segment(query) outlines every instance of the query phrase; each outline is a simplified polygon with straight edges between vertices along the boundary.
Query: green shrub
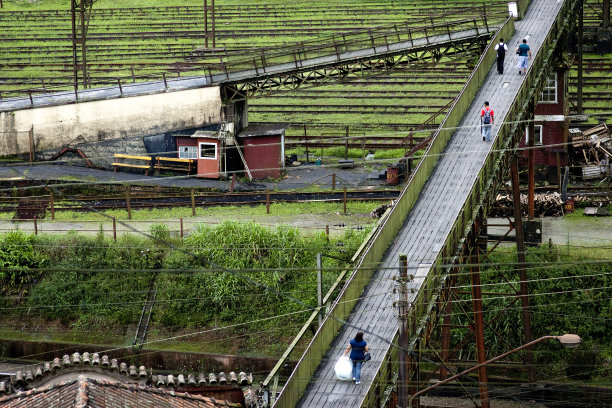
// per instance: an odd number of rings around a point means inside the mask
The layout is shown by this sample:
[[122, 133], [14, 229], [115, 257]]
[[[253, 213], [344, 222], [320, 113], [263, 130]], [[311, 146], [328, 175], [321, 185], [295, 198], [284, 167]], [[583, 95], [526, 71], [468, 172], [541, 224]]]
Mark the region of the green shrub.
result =
[[19, 231], [11, 231], [1, 237], [0, 244], [0, 279], [6, 292], [18, 289], [23, 285], [33, 282], [39, 277], [40, 273], [37, 269], [44, 266], [48, 258], [35, 250], [32, 244], [32, 236]]

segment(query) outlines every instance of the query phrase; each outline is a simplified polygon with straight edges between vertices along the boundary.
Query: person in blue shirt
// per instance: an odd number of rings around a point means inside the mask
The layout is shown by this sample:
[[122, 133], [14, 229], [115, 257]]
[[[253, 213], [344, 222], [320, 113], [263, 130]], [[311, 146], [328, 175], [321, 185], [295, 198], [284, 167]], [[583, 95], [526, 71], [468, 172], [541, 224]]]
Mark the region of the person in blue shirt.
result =
[[360, 330], [356, 335], [354, 339], [351, 339], [344, 353], [344, 357], [350, 352], [350, 359], [353, 364], [353, 377], [352, 379], [355, 384], [360, 384], [361, 370], [364, 359], [365, 352], [370, 352], [366, 342], [363, 338], [364, 333]]
[[523, 43], [518, 46], [516, 50], [517, 54], [519, 55], [518, 60], [518, 64], [517, 68], [519, 69], [519, 75], [526, 74], [526, 70], [528, 65], [528, 59], [531, 59], [532, 54], [531, 53], [530, 48], [527, 44], [527, 40], [523, 39]]

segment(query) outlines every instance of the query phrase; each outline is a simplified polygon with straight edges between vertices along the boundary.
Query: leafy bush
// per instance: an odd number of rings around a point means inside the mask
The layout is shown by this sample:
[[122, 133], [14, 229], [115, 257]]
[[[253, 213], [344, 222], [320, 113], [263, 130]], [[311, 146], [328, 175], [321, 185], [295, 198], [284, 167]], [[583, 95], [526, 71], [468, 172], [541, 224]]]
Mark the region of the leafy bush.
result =
[[[81, 236], [74, 232], [59, 236], [40, 235], [33, 238], [48, 261], [49, 269], [32, 289], [26, 303], [46, 317], [80, 326], [80, 322], [103, 321], [110, 323], [133, 324], [137, 322], [152, 279], [156, 278], [157, 300], [153, 315], [153, 323], [183, 328], [198, 325], [212, 326], [217, 322], [242, 322], [305, 309], [316, 305], [316, 253], [321, 252], [339, 257], [352, 255], [368, 231], [349, 231], [342, 239], [328, 241], [324, 233], [304, 238], [295, 227], [266, 228], [256, 223], [227, 221], [215, 226], [202, 225], [185, 239], [173, 241], [173, 249], [166, 248], [158, 242], [132, 235], [125, 235], [115, 242], [99, 234], [94, 237]], [[331, 286], [344, 262], [330, 258], [324, 258], [323, 288], [325, 292]], [[168, 238], [168, 230], [162, 225], [151, 227], [151, 234], [157, 238]], [[293, 315], [283, 320], [281, 324], [292, 324], [303, 321], [304, 315]], [[280, 321], [270, 321], [269, 325], [276, 326]]]
[[34, 250], [31, 236], [27, 235], [20, 231], [11, 231], [3, 236], [0, 241], [0, 280], [2, 283], [5, 291], [13, 291], [28, 283], [34, 282], [41, 273], [35, 269], [43, 267], [48, 259], [42, 254]]

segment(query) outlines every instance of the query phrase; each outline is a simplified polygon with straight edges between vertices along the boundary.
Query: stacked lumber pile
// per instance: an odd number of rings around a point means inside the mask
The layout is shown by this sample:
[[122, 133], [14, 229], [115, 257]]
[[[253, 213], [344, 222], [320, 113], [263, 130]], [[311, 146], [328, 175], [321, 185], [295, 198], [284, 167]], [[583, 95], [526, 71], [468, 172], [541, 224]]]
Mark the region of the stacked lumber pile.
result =
[[576, 129], [570, 129], [569, 132], [574, 153], [573, 160], [582, 167], [582, 177], [584, 180], [593, 179], [600, 179], [605, 177], [610, 174], [610, 165], [612, 162], [612, 140], [610, 136], [610, 132], [605, 123], [583, 131]]
[[[560, 193], [555, 192], [553, 193], [547, 193], [535, 194], [534, 199], [534, 214], [536, 217], [547, 216], [559, 216], [563, 215], [563, 204]], [[489, 212], [489, 217], [513, 217], [514, 215], [513, 202], [512, 195], [503, 193], [496, 196], [496, 200]], [[522, 193], [520, 198], [522, 214], [527, 216], [528, 210], [528, 196]]]

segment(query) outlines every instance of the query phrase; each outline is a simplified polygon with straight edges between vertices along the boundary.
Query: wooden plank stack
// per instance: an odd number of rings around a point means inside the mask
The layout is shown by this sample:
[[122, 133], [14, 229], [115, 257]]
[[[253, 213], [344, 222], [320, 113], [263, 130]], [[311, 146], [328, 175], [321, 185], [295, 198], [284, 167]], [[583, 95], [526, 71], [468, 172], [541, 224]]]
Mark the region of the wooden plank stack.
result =
[[612, 140], [610, 136], [610, 132], [605, 122], [582, 132], [578, 129], [569, 129], [571, 143], [575, 153], [573, 158], [582, 166], [582, 177], [584, 180], [591, 179], [600, 179], [605, 177], [610, 174], [610, 165], [612, 162]]
[[[554, 192], [552, 193], [539, 193], [534, 195], [534, 214], [536, 217], [547, 216], [559, 216], [563, 214], [563, 204], [560, 193]], [[513, 217], [514, 214], [512, 194], [499, 193], [496, 197], [495, 203], [490, 210], [489, 215], [491, 217]], [[521, 208], [523, 215], [527, 215], [528, 209], [528, 198], [526, 194], [521, 194]]]

